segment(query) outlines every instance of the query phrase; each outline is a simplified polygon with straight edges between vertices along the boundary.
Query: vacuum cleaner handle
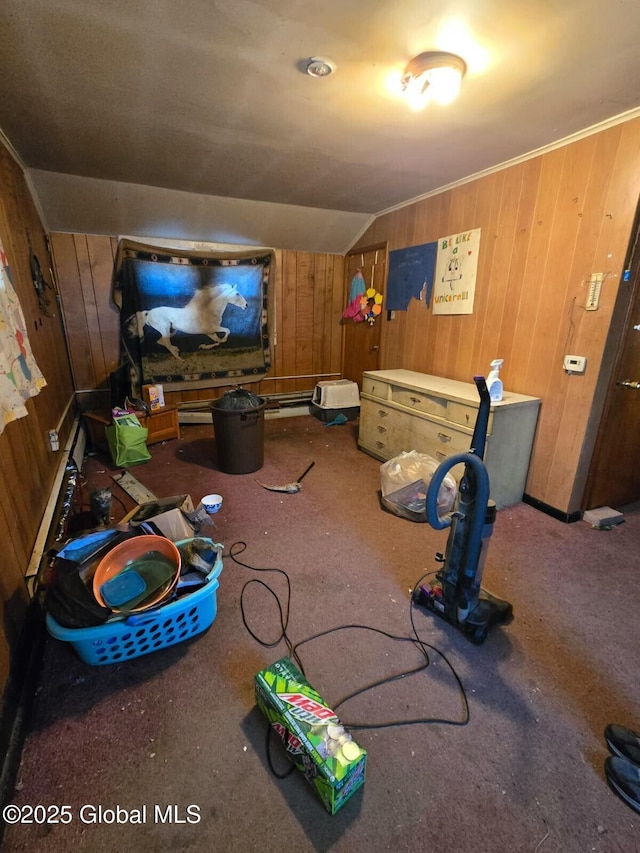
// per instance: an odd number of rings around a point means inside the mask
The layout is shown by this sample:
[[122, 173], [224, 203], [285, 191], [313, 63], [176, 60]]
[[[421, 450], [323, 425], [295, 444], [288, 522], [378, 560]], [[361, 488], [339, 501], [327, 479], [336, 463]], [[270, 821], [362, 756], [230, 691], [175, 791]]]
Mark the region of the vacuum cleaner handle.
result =
[[471, 443], [471, 452], [483, 459], [484, 455], [490, 410], [490, 395], [487, 387], [485, 378], [482, 376], [474, 376], [474, 380], [480, 397], [480, 404]]
[[462, 571], [465, 576], [472, 577], [475, 571], [480, 553], [483, 528], [485, 523], [486, 511], [490, 495], [490, 486], [488, 472], [481, 458], [472, 452], [453, 455], [444, 460], [435, 471], [429, 484], [426, 497], [426, 510], [428, 523], [436, 530], [444, 529], [451, 526], [453, 518], [451, 514], [442, 517], [438, 516], [437, 501], [439, 489], [445, 476], [455, 465], [463, 463], [466, 471], [470, 468], [475, 476], [475, 494], [473, 504], [473, 509], [469, 517], [469, 523], [468, 542], [465, 549], [464, 564]]
[[[470, 451], [453, 455], [442, 461], [431, 478], [426, 495], [426, 513], [428, 522], [435, 530], [441, 530], [450, 527], [452, 522], [452, 515], [439, 516], [437, 504], [439, 490], [446, 475], [456, 464], [463, 464], [471, 466], [477, 478], [477, 484], [476, 503], [484, 507], [488, 504], [490, 493], [490, 487], [488, 473], [483, 461]], [[484, 515], [481, 514], [482, 521], [480, 528], [484, 523]]]

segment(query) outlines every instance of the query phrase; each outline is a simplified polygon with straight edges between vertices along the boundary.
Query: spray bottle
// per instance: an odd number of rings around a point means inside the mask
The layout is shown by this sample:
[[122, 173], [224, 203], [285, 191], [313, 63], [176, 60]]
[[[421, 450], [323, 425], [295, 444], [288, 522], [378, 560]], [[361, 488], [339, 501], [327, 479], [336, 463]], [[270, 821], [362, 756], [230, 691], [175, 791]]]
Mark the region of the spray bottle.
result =
[[499, 376], [500, 369], [503, 363], [503, 359], [496, 359], [491, 362], [491, 371], [486, 381], [487, 386], [489, 393], [491, 402], [498, 402], [502, 400], [503, 394], [503, 384]]

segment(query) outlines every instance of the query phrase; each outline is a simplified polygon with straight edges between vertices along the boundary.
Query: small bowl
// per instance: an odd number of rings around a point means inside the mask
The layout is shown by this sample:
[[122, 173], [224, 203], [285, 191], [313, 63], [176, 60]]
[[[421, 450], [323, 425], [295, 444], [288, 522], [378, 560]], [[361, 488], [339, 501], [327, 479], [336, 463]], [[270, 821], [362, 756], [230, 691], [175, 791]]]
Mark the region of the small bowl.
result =
[[[181, 555], [175, 543], [165, 537], [152, 534], [131, 537], [125, 540], [115, 547], [105, 555], [96, 568], [93, 578], [93, 594], [99, 605], [106, 606], [100, 592], [101, 587], [105, 582], [118, 574], [129, 564], [152, 550], [157, 551], [175, 563], [176, 568], [172, 579], [165, 584], [140, 605], [127, 611], [129, 614], [143, 611], [162, 602], [171, 592], [177, 583], [181, 568]], [[114, 612], [119, 612], [119, 608], [113, 607]]]
[[218, 512], [222, 506], [223, 500], [222, 496], [218, 494], [209, 494], [202, 498], [201, 502], [206, 511], [210, 514], [214, 514]]

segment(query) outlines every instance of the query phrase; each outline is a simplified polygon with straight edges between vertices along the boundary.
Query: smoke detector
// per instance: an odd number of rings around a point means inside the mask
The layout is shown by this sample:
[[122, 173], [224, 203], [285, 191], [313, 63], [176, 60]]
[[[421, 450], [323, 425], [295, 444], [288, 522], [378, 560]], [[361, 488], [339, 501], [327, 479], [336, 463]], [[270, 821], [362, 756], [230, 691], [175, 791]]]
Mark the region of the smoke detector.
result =
[[316, 78], [321, 78], [330, 76], [336, 69], [335, 63], [328, 59], [323, 57], [312, 57], [307, 61], [306, 72], [309, 76]]

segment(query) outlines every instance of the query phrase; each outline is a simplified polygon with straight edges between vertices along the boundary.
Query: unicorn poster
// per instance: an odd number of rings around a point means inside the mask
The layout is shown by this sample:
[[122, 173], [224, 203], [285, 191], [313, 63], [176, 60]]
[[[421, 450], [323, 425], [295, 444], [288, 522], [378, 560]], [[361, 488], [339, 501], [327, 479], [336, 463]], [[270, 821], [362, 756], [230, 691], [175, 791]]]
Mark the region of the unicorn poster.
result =
[[433, 292], [433, 314], [473, 314], [473, 309], [480, 242], [481, 228], [439, 238]]
[[176, 390], [225, 384], [231, 379], [262, 378], [271, 366], [267, 313], [269, 275], [273, 258], [271, 252], [255, 255], [244, 253], [224, 256], [167, 250], [121, 241], [114, 277], [113, 298], [120, 311], [121, 343], [140, 385], [150, 383], [172, 384]]

